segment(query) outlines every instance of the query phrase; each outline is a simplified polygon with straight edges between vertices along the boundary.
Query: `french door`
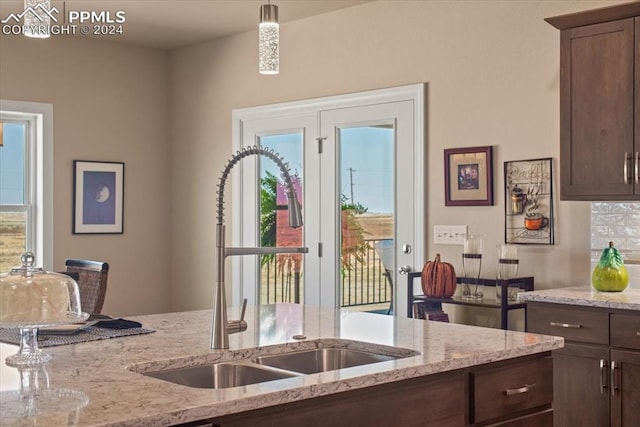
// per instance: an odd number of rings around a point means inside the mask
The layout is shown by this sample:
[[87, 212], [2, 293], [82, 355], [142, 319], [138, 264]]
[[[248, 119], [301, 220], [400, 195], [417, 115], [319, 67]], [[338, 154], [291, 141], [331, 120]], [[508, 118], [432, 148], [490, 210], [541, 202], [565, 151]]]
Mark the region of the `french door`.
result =
[[[423, 112], [423, 84], [305, 101], [238, 110], [234, 111], [234, 149], [249, 145], [262, 145], [279, 153], [289, 165], [303, 208], [304, 226], [296, 231], [286, 227], [281, 190], [275, 182], [280, 172], [269, 159], [247, 158], [239, 166], [233, 182], [233, 215], [232, 238], [234, 246], [307, 246], [310, 252], [306, 255], [276, 256], [277, 261], [255, 256], [233, 258], [232, 298], [235, 305], [245, 298], [252, 304], [268, 303], [275, 292], [291, 301], [333, 308], [348, 305], [369, 305], [379, 301], [392, 301], [393, 313], [405, 316], [407, 292], [406, 280], [398, 271], [408, 271], [423, 264], [424, 229]], [[280, 287], [272, 288], [263, 284], [273, 279]], [[277, 277], [285, 268], [289, 273], [287, 277]]]

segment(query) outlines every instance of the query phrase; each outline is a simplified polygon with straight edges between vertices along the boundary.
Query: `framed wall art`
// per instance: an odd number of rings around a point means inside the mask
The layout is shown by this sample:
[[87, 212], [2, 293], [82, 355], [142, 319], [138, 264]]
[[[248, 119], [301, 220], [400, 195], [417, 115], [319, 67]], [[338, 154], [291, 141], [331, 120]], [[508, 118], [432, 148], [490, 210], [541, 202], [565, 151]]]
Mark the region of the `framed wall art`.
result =
[[74, 160], [73, 181], [74, 190], [73, 203], [73, 234], [123, 234], [124, 175], [124, 163], [118, 162], [106, 162]]
[[493, 205], [492, 146], [444, 149], [445, 185], [445, 206], [474, 206]]
[[505, 191], [505, 243], [520, 244], [533, 244], [554, 245], [553, 189], [552, 168], [552, 158], [541, 158], [537, 159], [516, 161], [508, 161], [504, 163]]

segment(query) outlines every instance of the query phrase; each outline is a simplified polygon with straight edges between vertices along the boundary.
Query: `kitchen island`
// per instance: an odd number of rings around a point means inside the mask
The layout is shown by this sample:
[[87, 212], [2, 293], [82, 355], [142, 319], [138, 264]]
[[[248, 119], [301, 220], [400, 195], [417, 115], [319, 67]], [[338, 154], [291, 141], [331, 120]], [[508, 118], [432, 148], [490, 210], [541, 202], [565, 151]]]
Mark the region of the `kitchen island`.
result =
[[[387, 388], [406, 383], [412, 391], [409, 406], [426, 408], [433, 414], [448, 401], [454, 403], [461, 417], [450, 425], [476, 424], [480, 419], [501, 416], [490, 407], [499, 403], [500, 397], [476, 409], [467, 399], [475, 394], [469, 380], [472, 368], [476, 374], [476, 388], [482, 384], [481, 377], [494, 384], [497, 379], [520, 381], [519, 373], [531, 372], [528, 366], [547, 366], [544, 361], [549, 352], [564, 346], [562, 338], [519, 332], [394, 317], [348, 310], [328, 310], [292, 304], [249, 306], [246, 317], [249, 330], [230, 336], [230, 350], [210, 350], [211, 310], [131, 317], [155, 333], [46, 348], [53, 358], [46, 366], [50, 388], [75, 391], [86, 396], [88, 401], [80, 407], [62, 414], [49, 410], [39, 416], [28, 416], [20, 405], [1, 405], [0, 420], [11, 425], [59, 425], [62, 416], [65, 425], [93, 426], [176, 425], [204, 421], [203, 425], [227, 425], [216, 421], [225, 417], [305, 403], [304, 413], [308, 413], [311, 404], [342, 395], [348, 401], [350, 395], [380, 388], [383, 397]], [[253, 358], [258, 356], [333, 345], [333, 343], [363, 350], [380, 350], [415, 355], [384, 362], [225, 389], [208, 389], [187, 387], [140, 374], [149, 371]], [[0, 388], [5, 397], [19, 388], [18, 370], [5, 365], [4, 358], [16, 351], [16, 346], [1, 344], [2, 369], [0, 377]], [[417, 381], [426, 380], [429, 385], [446, 383], [456, 379], [461, 396], [439, 395], [437, 402], [415, 391]], [[538, 405], [533, 397], [538, 391], [529, 392], [516, 383], [515, 407], [521, 409]], [[505, 365], [507, 374], [497, 376], [496, 366]], [[239, 318], [239, 308], [232, 308], [229, 318]], [[539, 392], [549, 394], [545, 387], [539, 386]], [[316, 425], [328, 425], [321, 418]], [[490, 396], [479, 389], [476, 394]]]

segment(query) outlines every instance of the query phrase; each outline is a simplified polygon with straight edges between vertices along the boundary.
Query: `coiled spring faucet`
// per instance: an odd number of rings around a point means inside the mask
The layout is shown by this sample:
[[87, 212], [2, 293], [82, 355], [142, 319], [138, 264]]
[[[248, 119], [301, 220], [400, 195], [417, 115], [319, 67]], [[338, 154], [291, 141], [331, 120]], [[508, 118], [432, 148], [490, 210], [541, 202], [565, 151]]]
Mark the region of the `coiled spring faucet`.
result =
[[225, 260], [227, 256], [238, 255], [256, 255], [294, 253], [308, 253], [308, 248], [304, 247], [295, 248], [289, 247], [285, 248], [267, 247], [241, 248], [225, 247], [224, 204], [224, 191], [227, 179], [232, 168], [242, 159], [251, 155], [261, 155], [272, 159], [280, 169], [282, 177], [286, 186], [286, 192], [288, 201], [289, 227], [297, 228], [303, 225], [301, 209], [291, 177], [287, 163], [274, 151], [264, 147], [256, 146], [250, 146], [240, 150], [231, 158], [222, 172], [218, 185], [217, 196], [217, 223], [216, 227], [217, 277], [213, 312], [211, 349], [229, 349], [229, 334], [243, 331], [248, 328], [244, 318], [246, 299], [243, 307], [241, 319], [228, 321], [227, 316], [226, 294], [225, 289]]

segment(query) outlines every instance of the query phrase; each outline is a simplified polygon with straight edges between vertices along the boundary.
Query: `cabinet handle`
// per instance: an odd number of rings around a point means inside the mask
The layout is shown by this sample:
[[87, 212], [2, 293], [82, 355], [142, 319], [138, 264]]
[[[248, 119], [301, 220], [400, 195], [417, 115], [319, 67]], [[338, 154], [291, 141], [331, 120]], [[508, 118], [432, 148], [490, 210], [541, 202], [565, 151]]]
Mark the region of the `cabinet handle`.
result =
[[556, 322], [550, 322], [550, 326], [561, 327], [563, 328], [578, 329], [582, 327], [582, 325], [578, 324], [572, 324]]
[[610, 372], [611, 378], [610, 383], [611, 381], [611, 392], [612, 396], [616, 396], [616, 391], [620, 389], [619, 388], [617, 384], [617, 379], [616, 370], [618, 369], [617, 365], [615, 361], [611, 361], [611, 368]]
[[604, 394], [607, 388], [608, 388], [606, 383], [607, 377], [606, 373], [607, 365], [607, 361], [606, 361], [602, 359], [600, 361], [600, 394]]
[[640, 152], [636, 152], [635, 155], [635, 160], [634, 164], [635, 172], [635, 181], [636, 185], [640, 184]]
[[509, 396], [526, 393], [527, 392], [536, 385], [535, 383], [533, 384], [526, 384], [522, 387], [515, 389], [505, 389], [503, 393], [504, 395]]
[[630, 156], [628, 152], [624, 152], [623, 168], [624, 180], [624, 184], [629, 184], [628, 165], [628, 161], [630, 158]]

